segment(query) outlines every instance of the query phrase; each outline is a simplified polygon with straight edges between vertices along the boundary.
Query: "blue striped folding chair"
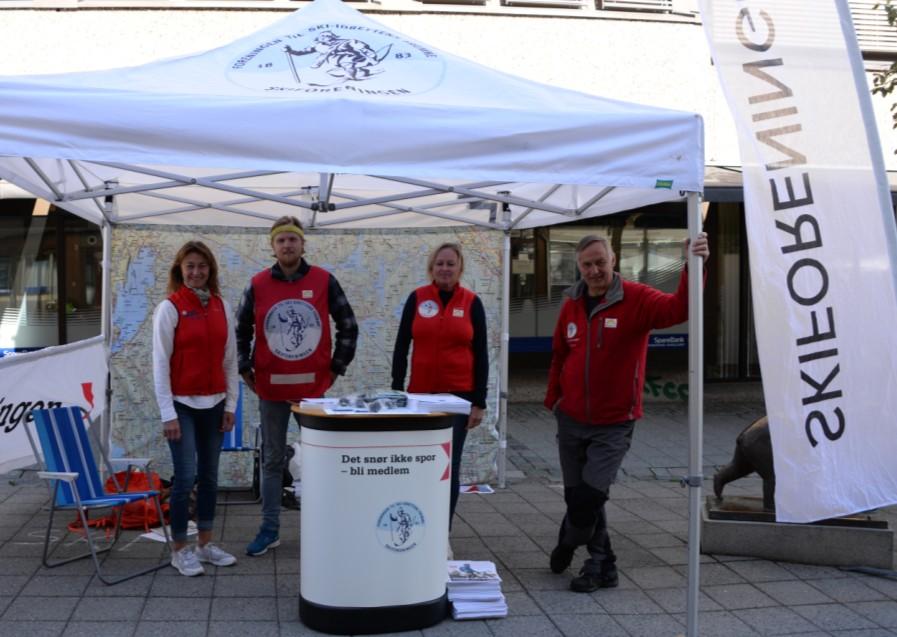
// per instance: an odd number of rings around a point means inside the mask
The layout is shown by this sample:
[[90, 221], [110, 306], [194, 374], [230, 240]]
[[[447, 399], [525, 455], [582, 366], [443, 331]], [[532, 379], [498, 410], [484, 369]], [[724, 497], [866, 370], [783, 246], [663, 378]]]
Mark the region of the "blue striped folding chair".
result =
[[255, 431], [252, 435], [254, 442], [251, 446], [245, 446], [244, 441], [243, 396], [243, 383], [239, 382], [238, 398], [235, 413], [235, 422], [232, 430], [224, 434], [221, 450], [228, 453], [239, 452], [247, 452], [252, 454], [252, 481], [249, 487], [220, 488], [219, 491], [226, 492], [250, 491], [253, 499], [231, 499], [219, 500], [219, 504], [231, 505], [254, 504], [261, 502], [259, 429], [257, 425], [251, 428]]
[[[98, 578], [109, 586], [164, 567], [169, 564], [171, 544], [167, 529], [163, 528], [169, 555], [161, 564], [114, 578], [109, 578], [103, 574], [98, 556], [113, 549], [121, 533], [121, 511], [123, 506], [134, 501], [153, 501], [160, 519], [164, 520], [158, 491], [128, 492], [119, 486], [119, 493], [106, 493], [98, 469], [81, 408], [72, 406], [50, 409], [36, 409], [32, 411], [34, 426], [45, 470], [39, 472], [38, 476], [49, 481], [51, 493], [50, 512], [43, 552], [44, 567], [53, 568], [83, 558], [92, 557]], [[90, 551], [50, 563], [50, 555], [65, 539], [66, 534], [54, 543], [51, 539], [54, 515], [57, 510], [77, 511]], [[98, 549], [95, 540], [98, 531], [92, 531], [88, 521], [88, 512], [94, 509], [110, 509], [114, 509], [116, 522], [111, 540], [105, 548]], [[128, 463], [129, 467], [142, 466], [145, 470], [149, 459], [115, 459], [116, 463]], [[111, 462], [103, 453], [102, 459], [110, 475], [115, 476]], [[37, 447], [30, 429], [26, 428], [33, 447]]]

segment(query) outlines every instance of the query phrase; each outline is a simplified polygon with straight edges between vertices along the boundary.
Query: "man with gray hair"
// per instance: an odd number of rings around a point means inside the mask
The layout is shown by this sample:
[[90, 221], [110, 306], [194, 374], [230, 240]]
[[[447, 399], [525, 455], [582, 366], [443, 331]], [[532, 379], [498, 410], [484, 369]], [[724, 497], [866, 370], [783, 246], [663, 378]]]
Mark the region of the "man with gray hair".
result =
[[[607, 238], [589, 234], [576, 245], [576, 260], [581, 279], [563, 293], [566, 297], [560, 311], [553, 337], [553, 353], [544, 405], [555, 413], [558, 424], [557, 436], [567, 509], [559, 533], [558, 543], [550, 557], [550, 570], [560, 574], [570, 566], [576, 547], [586, 545], [589, 556], [578, 575], [569, 584], [574, 592], [588, 592], [618, 586], [616, 558], [611, 547], [604, 506], [612, 483], [630, 445], [635, 421], [643, 415], [642, 400], [648, 340], [651, 330], [681, 323], [688, 319], [688, 284], [684, 268], [675, 294], [668, 294], [642, 284], [624, 280], [614, 270], [616, 258]], [[691, 247], [691, 252], [705, 259], [710, 256], [706, 233], [700, 233]]]

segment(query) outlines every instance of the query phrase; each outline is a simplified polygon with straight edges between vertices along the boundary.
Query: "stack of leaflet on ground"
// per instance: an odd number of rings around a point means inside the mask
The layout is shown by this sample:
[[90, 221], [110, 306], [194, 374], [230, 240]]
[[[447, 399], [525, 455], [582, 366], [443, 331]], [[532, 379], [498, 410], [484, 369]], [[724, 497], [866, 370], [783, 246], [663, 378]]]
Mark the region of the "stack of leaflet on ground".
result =
[[508, 607], [504, 596], [501, 591], [501, 579], [494, 564], [489, 561], [447, 561], [448, 571], [448, 598], [452, 605], [453, 618], [457, 620], [469, 619], [503, 617], [507, 616]]

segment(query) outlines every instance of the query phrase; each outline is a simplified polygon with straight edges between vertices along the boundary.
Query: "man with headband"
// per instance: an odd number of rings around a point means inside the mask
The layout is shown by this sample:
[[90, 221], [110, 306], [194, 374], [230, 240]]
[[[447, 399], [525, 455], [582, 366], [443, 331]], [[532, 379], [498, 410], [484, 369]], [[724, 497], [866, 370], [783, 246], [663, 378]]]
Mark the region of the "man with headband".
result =
[[[305, 244], [301, 223], [293, 216], [284, 216], [275, 221], [270, 233], [270, 240], [276, 260], [272, 267], [256, 274], [244, 292], [237, 314], [236, 339], [239, 371], [247, 386], [259, 396], [262, 442], [262, 524], [256, 537], [246, 548], [247, 555], [258, 556], [279, 545], [279, 534], [283, 471], [286, 461], [286, 435], [291, 413], [291, 403], [307, 398], [321, 397], [339, 375], [344, 374], [355, 353], [358, 328], [352, 308], [336, 278], [324, 269], [309, 265], [303, 257]], [[336, 328], [336, 339], [332, 339], [328, 315], [333, 318]]]

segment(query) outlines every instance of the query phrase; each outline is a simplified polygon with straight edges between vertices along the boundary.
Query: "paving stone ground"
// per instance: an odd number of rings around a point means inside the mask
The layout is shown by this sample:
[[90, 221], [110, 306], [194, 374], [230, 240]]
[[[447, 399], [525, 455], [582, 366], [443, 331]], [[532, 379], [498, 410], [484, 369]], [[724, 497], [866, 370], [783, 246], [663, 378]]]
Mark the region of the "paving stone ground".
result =
[[[686, 409], [682, 403], [649, 402], [607, 507], [620, 573], [620, 587], [589, 594], [572, 593], [567, 588], [582, 555], [578, 553], [571, 572], [555, 576], [546, 566], [564, 509], [552, 418], [538, 403], [513, 402], [509, 408], [508, 486], [491, 495], [462, 495], [452, 533], [453, 549], [458, 558], [494, 561], [498, 566], [511, 613], [506, 619], [458, 622], [447, 620], [434, 627], [404, 634], [422, 637], [520, 637], [673, 636], [685, 633], [687, 576], [687, 493], [678, 482], [686, 472], [688, 433]], [[206, 576], [185, 579], [170, 567], [109, 588], [97, 580], [89, 560], [50, 570], [41, 567], [40, 554], [46, 521], [46, 487], [28, 474], [17, 480], [17, 471], [0, 481], [0, 637], [63, 636], [165, 637], [278, 636], [317, 634], [299, 622], [299, 514], [284, 511], [281, 546], [263, 557], [249, 558], [241, 553], [260, 521], [258, 506], [227, 506], [219, 508], [216, 541], [240, 557], [237, 566], [210, 570]], [[843, 569], [707, 554], [701, 559], [700, 635], [726, 637], [776, 635], [877, 637], [897, 634], [897, 580]], [[737, 433], [764, 409], [757, 389], [709, 385], [705, 411], [704, 458], [705, 494], [715, 467], [729, 461]], [[113, 572], [155, 559], [161, 549], [131, 533], [105, 562]], [[760, 481], [750, 477], [727, 487], [727, 494], [760, 495]], [[896, 512], [889, 508], [882, 512], [894, 525]]]

